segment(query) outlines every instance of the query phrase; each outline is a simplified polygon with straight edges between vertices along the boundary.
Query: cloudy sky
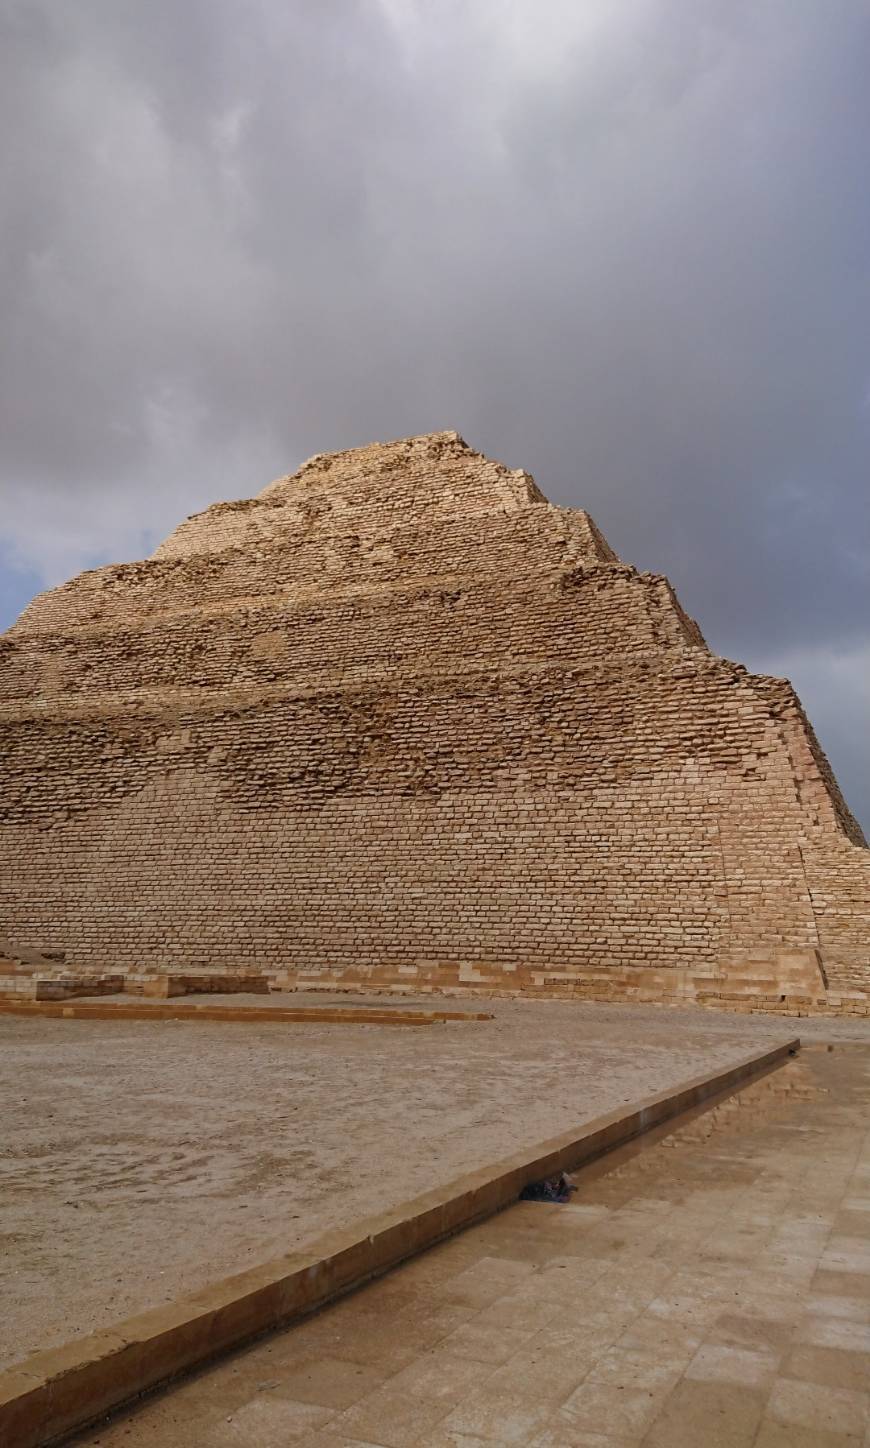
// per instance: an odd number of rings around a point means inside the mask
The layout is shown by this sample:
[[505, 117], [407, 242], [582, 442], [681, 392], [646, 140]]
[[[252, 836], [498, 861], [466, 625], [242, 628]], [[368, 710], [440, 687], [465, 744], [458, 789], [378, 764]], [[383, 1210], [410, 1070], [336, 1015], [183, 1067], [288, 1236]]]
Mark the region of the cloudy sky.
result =
[[148, 0], [0, 0], [0, 336], [0, 628], [9, 625], [33, 592], [94, 564], [143, 556], [183, 516], [217, 498], [247, 496], [314, 453], [417, 432], [456, 427], [472, 445], [532, 473], [553, 501], [586, 505], [625, 559], [669, 575], [716, 651], [795, 682], [855, 809], [870, 826], [870, 607], [868, 603], [868, 453], [870, 449], [870, 0]]

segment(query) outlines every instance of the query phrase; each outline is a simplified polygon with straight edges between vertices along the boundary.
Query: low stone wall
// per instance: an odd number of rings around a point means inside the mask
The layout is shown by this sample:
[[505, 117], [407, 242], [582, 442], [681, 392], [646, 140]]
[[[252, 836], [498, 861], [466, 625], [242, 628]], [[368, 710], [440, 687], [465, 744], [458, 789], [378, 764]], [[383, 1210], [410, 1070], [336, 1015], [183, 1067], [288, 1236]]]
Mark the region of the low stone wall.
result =
[[77, 976], [68, 975], [46, 976], [19, 972], [11, 975], [0, 975], [0, 999], [16, 999], [42, 1001], [59, 1001], [82, 996], [96, 996], [114, 994], [125, 990], [125, 980], [122, 974]]
[[264, 973], [217, 972], [162, 973], [126, 976], [123, 988], [126, 993], [159, 999], [196, 994], [268, 993], [270, 980]]

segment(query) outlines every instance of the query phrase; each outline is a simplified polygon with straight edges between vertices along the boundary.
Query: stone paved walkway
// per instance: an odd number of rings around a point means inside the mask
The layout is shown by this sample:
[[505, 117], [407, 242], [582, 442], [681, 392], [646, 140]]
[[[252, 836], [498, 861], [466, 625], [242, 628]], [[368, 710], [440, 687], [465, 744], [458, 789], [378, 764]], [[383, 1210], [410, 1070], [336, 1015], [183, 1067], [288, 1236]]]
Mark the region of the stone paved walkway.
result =
[[521, 1204], [424, 1255], [311, 1319], [234, 1356], [76, 1440], [89, 1448], [286, 1448], [480, 1448], [490, 1444], [578, 1448], [870, 1448], [870, 1049], [811, 1046], [793, 1063], [683, 1126], [615, 1155], [583, 1174], [571, 1206]]

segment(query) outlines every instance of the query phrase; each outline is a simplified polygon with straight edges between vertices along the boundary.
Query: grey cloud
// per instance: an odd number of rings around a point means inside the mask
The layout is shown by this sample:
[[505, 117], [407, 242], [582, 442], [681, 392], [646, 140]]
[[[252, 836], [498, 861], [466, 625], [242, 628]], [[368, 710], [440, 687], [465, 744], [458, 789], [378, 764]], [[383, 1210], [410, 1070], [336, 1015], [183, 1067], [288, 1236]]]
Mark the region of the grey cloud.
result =
[[216, 497], [246, 495], [316, 451], [451, 425], [478, 447], [530, 470], [553, 499], [587, 505], [625, 558], [669, 574], [716, 649], [769, 671], [788, 665], [857, 810], [870, 816], [870, 788], [855, 745], [868, 721], [857, 669], [868, 643], [866, 479], [870, 422], [870, 203], [865, 180], [869, 112], [870, 8], [863, 0], [564, 0], [379, 0], [321, 2], [80, 0], [75, 7], [5, 0], [0, 84], [3, 346], [0, 364], [0, 550], [52, 582], [89, 563], [143, 553], [184, 514]]

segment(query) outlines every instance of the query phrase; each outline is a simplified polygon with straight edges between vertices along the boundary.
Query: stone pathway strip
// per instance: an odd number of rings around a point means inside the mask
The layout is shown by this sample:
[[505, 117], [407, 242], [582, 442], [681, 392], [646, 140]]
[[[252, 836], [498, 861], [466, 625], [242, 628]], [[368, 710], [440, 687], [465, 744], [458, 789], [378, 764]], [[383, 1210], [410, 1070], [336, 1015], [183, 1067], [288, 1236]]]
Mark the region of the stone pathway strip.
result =
[[132, 1021], [164, 1020], [229, 1022], [248, 1024], [266, 1022], [425, 1026], [443, 1022], [476, 1022], [492, 1020], [492, 1012], [427, 1009], [379, 1009], [375, 1006], [274, 1006], [152, 1002], [110, 1002], [82, 999], [72, 1002], [56, 1002], [0, 1000], [0, 1014], [73, 1020]]
[[289, 1330], [274, 1335], [78, 1437], [79, 1448], [169, 1448], [192, 1443], [222, 1448], [478, 1448], [491, 1444], [570, 1448], [870, 1448], [870, 1048], [817, 1046], [667, 1135], [665, 1128], [583, 1170], [571, 1205], [521, 1203], [468, 1230]]

